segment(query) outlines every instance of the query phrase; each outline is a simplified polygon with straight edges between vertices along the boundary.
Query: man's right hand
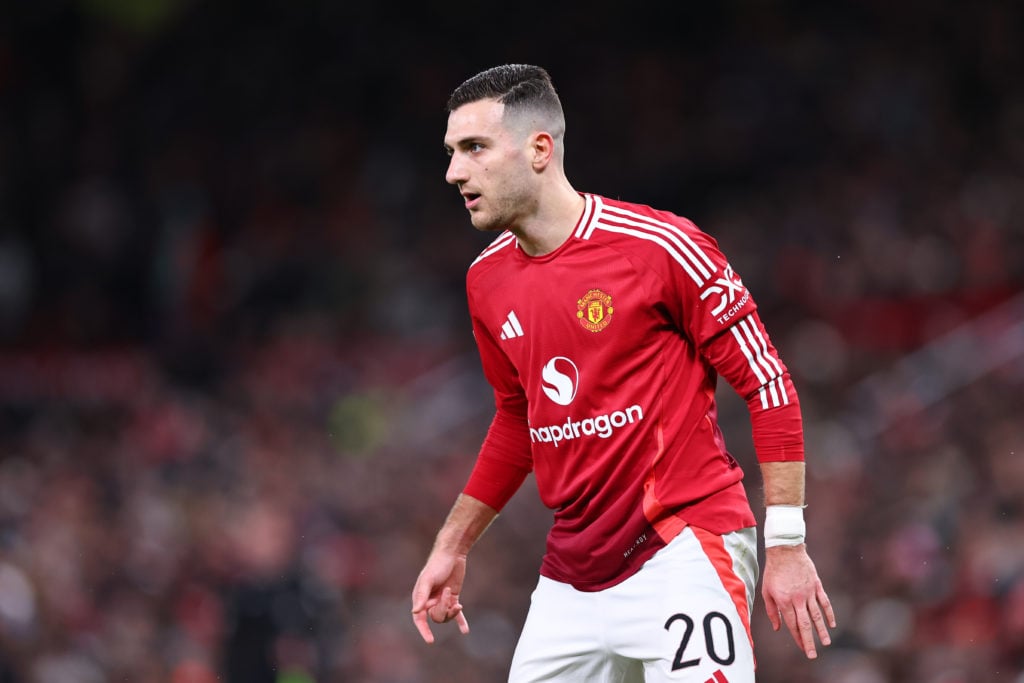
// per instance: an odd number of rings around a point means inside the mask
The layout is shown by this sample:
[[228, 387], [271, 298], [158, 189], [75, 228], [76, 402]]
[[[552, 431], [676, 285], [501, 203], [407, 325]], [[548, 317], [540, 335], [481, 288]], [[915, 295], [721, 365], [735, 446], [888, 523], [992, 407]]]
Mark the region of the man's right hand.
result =
[[454, 619], [463, 635], [469, 632], [469, 626], [459, 598], [466, 570], [466, 557], [435, 550], [428, 559], [415, 584], [412, 594], [412, 614], [414, 623], [426, 643], [434, 643], [434, 637], [429, 625], [428, 616], [436, 623], [444, 623]]

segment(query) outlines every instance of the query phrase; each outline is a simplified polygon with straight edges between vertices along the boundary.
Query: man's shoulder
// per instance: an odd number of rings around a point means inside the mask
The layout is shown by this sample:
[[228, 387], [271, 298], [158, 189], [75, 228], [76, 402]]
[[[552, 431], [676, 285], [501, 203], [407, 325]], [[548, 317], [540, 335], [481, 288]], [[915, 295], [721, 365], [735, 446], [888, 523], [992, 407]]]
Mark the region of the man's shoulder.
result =
[[600, 197], [596, 199], [597, 207], [592, 228], [586, 232], [585, 237], [631, 255], [655, 270], [680, 266], [698, 286], [705, 284], [717, 269], [718, 248], [716, 240], [698, 227], [689, 219], [671, 212], [654, 208], [648, 205]]
[[669, 211], [655, 208], [649, 205], [602, 197], [595, 197], [596, 208], [591, 228], [583, 235], [587, 238], [614, 242], [644, 250], [672, 247], [693, 250], [699, 245], [716, 245], [715, 240], [688, 218]]
[[470, 264], [469, 271], [471, 272], [482, 264], [487, 265], [492, 265], [500, 261], [502, 257], [510, 253], [510, 249], [516, 249], [516, 238], [512, 232], [505, 230], [498, 235], [495, 239], [484, 248]]
[[517, 243], [514, 234], [506, 230], [501, 233], [476, 256], [467, 269], [467, 284], [471, 284], [485, 274], [503, 263], [517, 248]]
[[596, 217], [598, 221], [616, 224], [624, 224], [628, 225], [632, 222], [638, 222], [640, 227], [660, 227], [683, 231], [689, 233], [702, 233], [701, 229], [697, 227], [693, 221], [686, 217], [667, 210], [659, 209], [647, 204], [632, 202], [600, 196], [595, 196], [599, 207]]

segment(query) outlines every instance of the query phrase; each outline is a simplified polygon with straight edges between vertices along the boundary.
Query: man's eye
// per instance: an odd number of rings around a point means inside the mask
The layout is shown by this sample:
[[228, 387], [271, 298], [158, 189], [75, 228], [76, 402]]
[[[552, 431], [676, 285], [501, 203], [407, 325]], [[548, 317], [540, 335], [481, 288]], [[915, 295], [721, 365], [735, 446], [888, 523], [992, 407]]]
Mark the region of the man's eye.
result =
[[468, 148], [470, 152], [476, 153], [482, 151], [485, 147], [479, 143], [471, 143]]

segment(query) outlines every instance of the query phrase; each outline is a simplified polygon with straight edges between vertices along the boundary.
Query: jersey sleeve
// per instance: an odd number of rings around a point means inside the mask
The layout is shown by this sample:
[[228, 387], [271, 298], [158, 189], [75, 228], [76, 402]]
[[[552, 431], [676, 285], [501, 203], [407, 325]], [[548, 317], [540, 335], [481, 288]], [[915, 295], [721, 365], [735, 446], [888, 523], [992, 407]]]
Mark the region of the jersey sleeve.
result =
[[797, 394], [789, 373], [771, 342], [755, 309], [740, 320], [728, 326], [727, 331], [709, 340], [700, 351], [716, 370], [746, 401], [750, 415], [753, 441], [757, 457], [760, 462], [784, 461], [803, 461], [804, 447], [802, 420]]
[[522, 484], [532, 469], [532, 463], [526, 397], [514, 367], [499, 347], [496, 341], [474, 312], [475, 307], [470, 294], [470, 312], [473, 324], [473, 330], [485, 376], [494, 391], [496, 411], [477, 457], [476, 463], [463, 492], [500, 511]]
[[668, 265], [670, 286], [675, 290], [669, 300], [670, 313], [682, 330], [719, 375], [725, 379], [746, 402], [750, 413], [754, 446], [759, 462], [804, 460], [804, 446], [802, 420], [797, 394], [788, 371], [771, 341], [758, 313], [753, 297], [726, 259], [714, 239], [683, 219], [681, 262]]

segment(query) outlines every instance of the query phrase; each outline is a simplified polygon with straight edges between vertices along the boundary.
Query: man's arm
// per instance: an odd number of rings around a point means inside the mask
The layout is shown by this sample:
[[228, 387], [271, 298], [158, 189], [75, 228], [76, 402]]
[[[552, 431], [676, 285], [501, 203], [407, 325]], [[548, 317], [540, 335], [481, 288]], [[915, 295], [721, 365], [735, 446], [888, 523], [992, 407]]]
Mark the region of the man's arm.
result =
[[463, 492], [458, 497], [437, 537], [432, 551], [414, 586], [412, 597], [414, 622], [427, 643], [434, 641], [426, 615], [439, 624], [455, 618], [463, 634], [468, 632], [468, 625], [459, 598], [465, 574], [468, 552], [527, 477], [531, 463], [526, 419], [499, 410], [496, 414]]
[[[802, 539], [803, 534], [799, 532], [799, 543], [787, 544], [783, 527], [779, 545], [767, 546], [773, 540], [766, 537], [765, 568], [762, 592], [770, 622], [776, 631], [785, 623], [794, 640], [810, 660], [817, 657], [814, 642], [815, 632], [823, 645], [831, 644], [828, 627], [836, 628], [834, 612]], [[782, 506], [789, 511], [804, 507], [805, 479], [805, 466], [803, 462], [762, 462], [760, 466], [763, 478], [766, 507]]]
[[426, 643], [434, 643], [434, 638], [427, 619], [427, 614], [435, 623], [443, 623], [455, 619], [462, 633], [468, 633], [469, 627], [459, 599], [465, 574], [468, 552], [498, 514], [494, 508], [466, 494], [460, 494], [437, 536], [432, 550], [415, 584], [412, 594], [412, 609], [413, 621]]
[[799, 400], [788, 371], [771, 343], [756, 310], [711, 340], [701, 349], [708, 360], [745, 400], [750, 414], [753, 442], [762, 473], [767, 508], [765, 529], [765, 565], [762, 592], [770, 622], [777, 631], [784, 622], [797, 644], [809, 658], [815, 658], [814, 633], [827, 646], [830, 642], [827, 626], [836, 626], [833, 611], [804, 543], [803, 511], [805, 487], [804, 442]]
[[[833, 612], [803, 542], [802, 507], [804, 503], [804, 436], [798, 396], [789, 374], [760, 319], [755, 301], [712, 238], [684, 220], [676, 227], [686, 233], [695, 263], [712, 266], [713, 272], [707, 278], [671, 265], [663, 269], [668, 289], [664, 297], [677, 324], [695, 342], [704, 358], [746, 401], [750, 415], [754, 449], [762, 469], [767, 505], [774, 506], [770, 515], [781, 536], [767, 543], [763, 590], [770, 621], [777, 630], [784, 620], [798, 645], [810, 657], [816, 657], [813, 634], [815, 629], [824, 645], [830, 643], [825, 623], [835, 626]], [[787, 528], [786, 521], [798, 527], [798, 534]]]

